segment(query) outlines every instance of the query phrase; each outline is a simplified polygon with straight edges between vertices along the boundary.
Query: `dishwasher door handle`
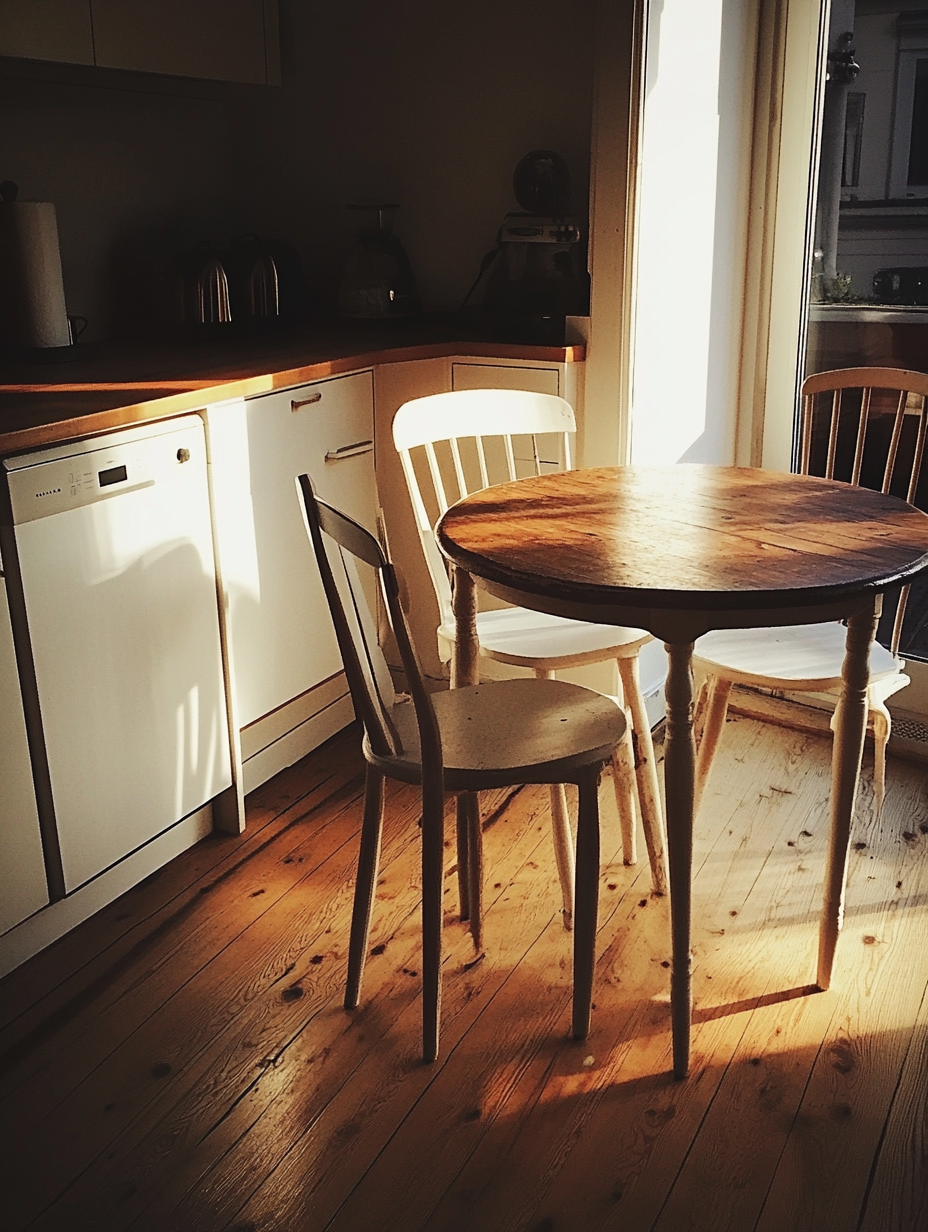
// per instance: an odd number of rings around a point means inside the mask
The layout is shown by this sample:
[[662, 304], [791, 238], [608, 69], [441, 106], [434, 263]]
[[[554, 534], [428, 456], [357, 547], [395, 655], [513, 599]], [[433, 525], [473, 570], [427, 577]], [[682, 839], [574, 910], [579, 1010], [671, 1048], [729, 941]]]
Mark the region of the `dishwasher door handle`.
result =
[[325, 455], [325, 462], [335, 462], [369, 453], [373, 451], [374, 445], [372, 440], [364, 440], [329, 451]]

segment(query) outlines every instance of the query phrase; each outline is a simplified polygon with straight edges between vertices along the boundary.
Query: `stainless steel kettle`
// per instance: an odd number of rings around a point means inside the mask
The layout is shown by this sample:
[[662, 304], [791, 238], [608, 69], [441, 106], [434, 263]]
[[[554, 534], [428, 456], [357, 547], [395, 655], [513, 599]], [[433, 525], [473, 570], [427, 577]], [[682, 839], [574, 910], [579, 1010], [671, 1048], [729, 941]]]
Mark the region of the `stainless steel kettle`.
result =
[[218, 257], [213, 257], [204, 264], [197, 277], [196, 290], [196, 306], [198, 323], [206, 324], [231, 322], [232, 318], [228, 279], [224, 268]]
[[234, 239], [223, 256], [229, 276], [232, 315], [237, 324], [248, 323], [254, 326], [273, 326], [302, 315], [305, 309], [306, 295], [302, 267], [295, 249], [285, 241], [264, 239], [250, 232]]
[[233, 318], [229, 279], [223, 258], [213, 245], [204, 242], [176, 257], [176, 268], [180, 271], [182, 282], [182, 319], [185, 325], [196, 327], [224, 325], [230, 324]]

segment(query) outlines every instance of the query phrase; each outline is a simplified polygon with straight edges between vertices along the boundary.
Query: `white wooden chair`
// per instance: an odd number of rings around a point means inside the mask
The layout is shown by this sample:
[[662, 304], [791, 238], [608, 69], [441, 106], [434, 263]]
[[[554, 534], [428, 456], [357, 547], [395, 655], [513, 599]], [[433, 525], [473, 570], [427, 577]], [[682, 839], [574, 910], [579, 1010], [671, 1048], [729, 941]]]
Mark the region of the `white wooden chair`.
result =
[[[589, 1033], [600, 873], [598, 794], [599, 775], [626, 733], [625, 714], [613, 699], [568, 682], [522, 678], [429, 694], [425, 688], [401, 607], [396, 575], [381, 545], [363, 527], [315, 497], [306, 474], [298, 479], [309, 533], [323, 582], [356, 712], [364, 727], [363, 751], [367, 764], [364, 813], [350, 940], [345, 1008], [357, 1007], [369, 935], [381, 840], [384, 777], [422, 786], [423, 1051], [426, 1061], [436, 1059], [439, 1041], [443, 899], [444, 791], [472, 794], [483, 789], [528, 783], [575, 782], [579, 792], [576, 917], [573, 940], [574, 962], [573, 1035], [582, 1039]], [[356, 567], [359, 560], [376, 572], [412, 697], [396, 697]], [[472, 900], [479, 915], [482, 831], [477, 811], [469, 833]], [[526, 715], [527, 722], [514, 729], [512, 715]]]
[[[438, 601], [440, 620], [437, 632], [440, 656], [445, 662], [452, 657], [455, 635], [451, 588], [446, 565], [436, 545], [433, 528], [449, 505], [474, 491], [519, 478], [571, 467], [570, 438], [576, 428], [572, 406], [557, 396], [524, 391], [479, 389], [439, 394], [409, 401], [399, 408], [393, 422], [393, 440], [402, 462], [422, 547]], [[641, 629], [592, 624], [514, 607], [478, 612], [477, 625], [481, 654], [497, 662], [531, 669], [537, 677], [552, 678], [558, 670], [616, 659], [630, 732], [613, 760], [613, 775], [626, 864], [636, 863], [635, 802], [639, 805], [650, 861], [653, 889], [660, 894], [666, 891], [664, 828], [651, 733], [639, 681], [638, 650], [651, 636]], [[564, 787], [551, 786], [552, 828], [563, 896], [565, 925], [569, 928], [572, 915], [573, 853]]]
[[[874, 488], [914, 502], [918, 487], [926, 439], [927, 374], [898, 369], [856, 368], [813, 374], [804, 381], [800, 471]], [[696, 640], [693, 671], [705, 681], [700, 702], [702, 731], [696, 769], [696, 801], [703, 792], [722, 731], [734, 683], [788, 692], [840, 693], [846, 630], [840, 622], [804, 626], [711, 632]], [[884, 612], [882, 625], [889, 648], [875, 641], [871, 650], [868, 723], [874, 735], [874, 803], [878, 816], [885, 795], [886, 747], [892, 726], [886, 700], [909, 683], [898, 650], [908, 589], [904, 586], [892, 612]]]

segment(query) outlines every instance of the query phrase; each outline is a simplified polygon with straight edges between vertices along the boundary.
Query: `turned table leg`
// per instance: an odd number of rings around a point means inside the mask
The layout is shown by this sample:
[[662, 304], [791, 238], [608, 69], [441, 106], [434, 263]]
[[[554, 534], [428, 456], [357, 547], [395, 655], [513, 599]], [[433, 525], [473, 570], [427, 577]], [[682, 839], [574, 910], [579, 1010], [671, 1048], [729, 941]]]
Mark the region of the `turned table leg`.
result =
[[455, 618], [455, 642], [451, 665], [451, 688], [458, 688], [479, 683], [479, 643], [476, 624], [477, 605], [475, 584], [472, 575], [455, 566], [452, 571], [452, 605]]
[[688, 1074], [691, 1007], [691, 966], [690, 943], [692, 858], [695, 771], [695, 746], [692, 721], [693, 707], [692, 659], [693, 642], [664, 644], [670, 660], [665, 688], [666, 711], [665, 778], [667, 841], [669, 869], [672, 940], [671, 1004], [673, 1046], [673, 1070], [675, 1077], [682, 1079]]
[[824, 990], [830, 986], [833, 963], [838, 936], [843, 922], [844, 896], [850, 835], [867, 721], [867, 692], [869, 680], [869, 654], [882, 606], [882, 596], [875, 596], [871, 605], [848, 619], [845, 660], [842, 669], [843, 689], [835, 715], [830, 806], [830, 829], [823, 912], [819, 938], [817, 985]]
[[[457, 832], [458, 882], [461, 920], [469, 920], [475, 947], [480, 948], [482, 929], [480, 884], [475, 879], [481, 876], [480, 859], [474, 826], [479, 827], [479, 806], [476, 798], [470, 793], [457, 797]], [[452, 571], [452, 604], [455, 617], [455, 641], [451, 664], [451, 689], [479, 683], [479, 644], [476, 625], [477, 604], [475, 584], [471, 574], [455, 566]]]

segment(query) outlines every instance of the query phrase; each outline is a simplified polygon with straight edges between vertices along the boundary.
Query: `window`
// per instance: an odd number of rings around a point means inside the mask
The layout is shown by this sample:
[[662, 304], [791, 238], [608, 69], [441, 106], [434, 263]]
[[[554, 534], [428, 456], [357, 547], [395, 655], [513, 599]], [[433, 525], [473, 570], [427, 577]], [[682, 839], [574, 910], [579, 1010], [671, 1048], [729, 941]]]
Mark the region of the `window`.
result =
[[910, 187], [928, 185], [928, 59], [919, 58], [915, 63], [914, 96], [910, 122], [911, 130], [909, 149], [907, 185]]
[[847, 102], [842, 182], [842, 188], [854, 188], [860, 184], [860, 165], [865, 101], [866, 95], [861, 92], [850, 92], [847, 96]]
[[898, 40], [898, 63], [895, 98], [895, 120], [892, 136], [892, 152], [888, 195], [893, 199], [928, 196], [928, 10], [901, 11], [895, 21]]

